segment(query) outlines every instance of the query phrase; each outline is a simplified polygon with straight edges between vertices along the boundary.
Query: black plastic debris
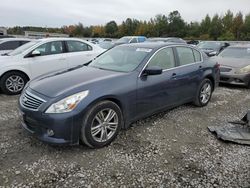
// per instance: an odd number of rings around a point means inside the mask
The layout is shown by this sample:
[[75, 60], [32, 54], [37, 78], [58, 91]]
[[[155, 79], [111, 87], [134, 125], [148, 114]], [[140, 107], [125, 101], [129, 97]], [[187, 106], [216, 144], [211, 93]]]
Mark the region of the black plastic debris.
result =
[[221, 126], [210, 126], [208, 127], [209, 131], [214, 133], [218, 136], [217, 137], [225, 141], [229, 141], [234, 142], [239, 144], [250, 145], [250, 109], [247, 114], [239, 121], [227, 122], [229, 123], [224, 126], [220, 127]]

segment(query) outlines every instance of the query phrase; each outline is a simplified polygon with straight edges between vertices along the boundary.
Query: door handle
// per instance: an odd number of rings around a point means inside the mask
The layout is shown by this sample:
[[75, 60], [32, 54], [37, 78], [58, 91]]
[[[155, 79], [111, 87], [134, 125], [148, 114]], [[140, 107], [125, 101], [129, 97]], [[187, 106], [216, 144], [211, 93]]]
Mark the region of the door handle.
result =
[[65, 58], [59, 58], [58, 60], [62, 61], [67, 59]]
[[176, 79], [177, 75], [176, 73], [173, 73], [172, 76], [173, 79]]

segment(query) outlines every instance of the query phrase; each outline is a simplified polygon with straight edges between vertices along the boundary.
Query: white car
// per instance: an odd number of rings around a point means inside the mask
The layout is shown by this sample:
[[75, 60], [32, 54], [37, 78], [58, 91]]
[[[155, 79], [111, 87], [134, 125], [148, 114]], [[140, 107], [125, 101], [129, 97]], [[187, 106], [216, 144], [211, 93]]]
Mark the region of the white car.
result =
[[90, 61], [100, 54], [104, 52], [105, 50], [93, 44], [86, 41], [80, 39], [66, 38], [48, 38], [44, 39], [40, 39], [35, 41], [32, 41], [22, 46], [11, 52], [6, 56], [0, 56], [0, 87], [2, 91], [6, 94], [19, 94], [22, 90], [28, 80], [32, 79], [41, 75], [60, 70], [84, 64]]
[[0, 39], [0, 55], [2, 55], [8, 53], [25, 44], [31, 41], [31, 39], [23, 38], [2, 38], [4, 39]]

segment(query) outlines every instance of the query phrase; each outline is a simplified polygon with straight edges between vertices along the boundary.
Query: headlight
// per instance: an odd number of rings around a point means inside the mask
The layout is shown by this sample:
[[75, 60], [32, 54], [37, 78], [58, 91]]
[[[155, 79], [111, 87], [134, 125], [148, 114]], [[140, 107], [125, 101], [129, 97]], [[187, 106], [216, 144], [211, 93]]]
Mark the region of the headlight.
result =
[[209, 53], [210, 56], [214, 56], [218, 53], [215, 51], [213, 51]]
[[47, 109], [45, 113], [64, 113], [72, 111], [79, 103], [82, 100], [88, 95], [89, 91], [88, 90], [70, 96], [63, 99], [53, 104]]
[[239, 73], [250, 73], [250, 65], [249, 65], [245, 67], [244, 67], [239, 70]]

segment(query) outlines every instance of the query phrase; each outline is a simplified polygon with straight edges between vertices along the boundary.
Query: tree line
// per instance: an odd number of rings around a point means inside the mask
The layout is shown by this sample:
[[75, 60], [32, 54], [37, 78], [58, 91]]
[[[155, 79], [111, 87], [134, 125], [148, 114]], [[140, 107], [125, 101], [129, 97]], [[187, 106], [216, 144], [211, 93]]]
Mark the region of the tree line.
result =
[[21, 35], [26, 31], [51, 32], [67, 34], [73, 37], [101, 37], [118, 38], [123, 36], [136, 35], [142, 35], [148, 37], [179, 37], [187, 39], [214, 40], [250, 40], [250, 13], [245, 16], [240, 12], [236, 14], [229, 10], [223, 15], [216, 14], [211, 17], [207, 14], [204, 19], [200, 22], [191, 22], [189, 23], [185, 22], [181, 15], [178, 11], [172, 11], [167, 15], [161, 14], [157, 15], [153, 18], [147, 21], [138, 20], [136, 19], [128, 18], [120, 24], [118, 24], [114, 21], [111, 21], [104, 25], [89, 26], [85, 26], [81, 23], [76, 24], [74, 25], [64, 26], [60, 28], [28, 27], [24, 27], [16, 26], [8, 29], [9, 34]]

